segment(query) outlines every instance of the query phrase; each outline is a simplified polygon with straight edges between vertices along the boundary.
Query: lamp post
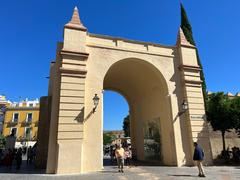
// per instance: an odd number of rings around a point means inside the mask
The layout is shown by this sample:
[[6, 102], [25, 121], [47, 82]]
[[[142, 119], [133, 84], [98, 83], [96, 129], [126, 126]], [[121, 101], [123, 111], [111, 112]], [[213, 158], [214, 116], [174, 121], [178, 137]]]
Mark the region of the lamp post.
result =
[[95, 96], [93, 98], [94, 108], [93, 109], [93, 113], [96, 112], [96, 109], [98, 105], [100, 99], [96, 93]]

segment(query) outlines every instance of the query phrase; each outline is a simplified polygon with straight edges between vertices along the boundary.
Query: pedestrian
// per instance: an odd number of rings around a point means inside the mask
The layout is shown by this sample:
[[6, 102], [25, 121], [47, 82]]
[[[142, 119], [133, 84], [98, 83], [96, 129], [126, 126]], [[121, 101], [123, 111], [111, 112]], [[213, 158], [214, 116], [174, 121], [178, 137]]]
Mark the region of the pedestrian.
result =
[[132, 158], [132, 154], [130, 149], [131, 148], [127, 147], [126, 146], [124, 155], [125, 157], [125, 165], [131, 166], [130, 165], [130, 159]]
[[115, 151], [113, 147], [114, 146], [110, 146], [110, 157], [112, 164], [114, 161]]
[[32, 163], [33, 155], [33, 150], [31, 146], [30, 146], [27, 151], [27, 164], [31, 164]]
[[194, 147], [195, 147], [194, 151], [193, 160], [195, 161], [198, 168], [199, 172], [198, 176], [201, 177], [206, 177], [203, 169], [202, 162], [204, 158], [204, 154], [203, 149], [199, 146], [197, 142], [194, 142]]
[[118, 146], [117, 144], [117, 147], [115, 151], [115, 155], [117, 160], [118, 168], [118, 172], [122, 172], [123, 174], [124, 170], [123, 172], [124, 160], [124, 150], [121, 145], [120, 143]]
[[34, 162], [34, 164], [36, 160], [37, 146], [37, 142], [32, 148], [32, 159]]
[[17, 150], [16, 157], [16, 162], [17, 164], [16, 169], [19, 170], [21, 166], [22, 162], [22, 148], [20, 148]]
[[9, 148], [7, 151], [6, 156], [5, 154], [4, 164], [5, 164], [7, 168], [11, 169], [12, 167], [13, 160], [14, 158], [14, 154], [13, 150]]
[[0, 149], [0, 166], [1, 168], [3, 157], [3, 149]]

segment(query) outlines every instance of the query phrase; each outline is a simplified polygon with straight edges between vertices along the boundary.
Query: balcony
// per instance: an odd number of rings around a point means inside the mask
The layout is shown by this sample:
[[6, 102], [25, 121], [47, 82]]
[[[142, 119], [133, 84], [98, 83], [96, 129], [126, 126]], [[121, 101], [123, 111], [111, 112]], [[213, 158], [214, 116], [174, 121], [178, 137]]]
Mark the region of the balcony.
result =
[[37, 140], [37, 136], [36, 135], [32, 137], [21, 136], [17, 138], [17, 141], [20, 142], [35, 141]]
[[21, 123], [21, 127], [28, 127], [33, 123], [31, 122], [27, 122], [25, 121]]
[[7, 127], [13, 127], [17, 125], [18, 123], [19, 122], [10, 121], [12, 122], [7, 122]]
[[38, 127], [38, 121], [36, 122], [34, 122], [35, 127]]

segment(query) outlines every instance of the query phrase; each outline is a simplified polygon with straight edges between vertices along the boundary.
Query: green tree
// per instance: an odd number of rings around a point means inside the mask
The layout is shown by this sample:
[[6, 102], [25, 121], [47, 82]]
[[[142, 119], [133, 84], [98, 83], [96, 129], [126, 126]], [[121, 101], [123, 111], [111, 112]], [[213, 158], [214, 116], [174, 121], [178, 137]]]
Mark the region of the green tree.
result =
[[124, 118], [123, 123], [123, 129], [125, 137], [129, 137], [130, 135], [130, 116], [128, 115]]
[[6, 144], [6, 139], [1, 133], [0, 135], [0, 149], [4, 148]]
[[112, 140], [113, 142], [114, 136], [110, 133], [103, 133], [103, 143], [104, 145], [111, 144]]
[[234, 128], [234, 124], [232, 116], [231, 99], [230, 101], [229, 97], [222, 92], [217, 92], [219, 93], [214, 93], [209, 96], [207, 100], [207, 119], [210, 123], [214, 131], [218, 131], [217, 130], [221, 131], [223, 147], [223, 151], [226, 151], [225, 140], [225, 133]]
[[[185, 36], [189, 43], [195, 46], [196, 46], [196, 44], [193, 37], [193, 34], [191, 25], [189, 21], [185, 10], [182, 3], [181, 4], [181, 27]], [[204, 99], [205, 105], [205, 109], [206, 107], [207, 94], [206, 87], [207, 89], [206, 84], [203, 69], [199, 54], [197, 48], [196, 51], [198, 64], [201, 70], [200, 73], [200, 77], [203, 83], [202, 84], [202, 88]]]
[[234, 124], [234, 128], [240, 136], [240, 97], [236, 97], [232, 99], [231, 102], [231, 116]]

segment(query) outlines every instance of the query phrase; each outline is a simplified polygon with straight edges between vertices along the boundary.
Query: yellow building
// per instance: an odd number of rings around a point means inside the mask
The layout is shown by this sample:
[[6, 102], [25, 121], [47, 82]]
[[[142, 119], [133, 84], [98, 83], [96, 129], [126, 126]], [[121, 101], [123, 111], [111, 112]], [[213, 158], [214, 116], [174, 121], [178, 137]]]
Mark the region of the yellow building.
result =
[[8, 136], [13, 132], [15, 136], [17, 141], [15, 145], [15, 147], [25, 146], [34, 145], [37, 139], [37, 135], [39, 116], [39, 102], [37, 99], [33, 101], [28, 101], [27, 99], [18, 103], [12, 103], [7, 106], [5, 113], [3, 128], [3, 134], [4, 136]]

